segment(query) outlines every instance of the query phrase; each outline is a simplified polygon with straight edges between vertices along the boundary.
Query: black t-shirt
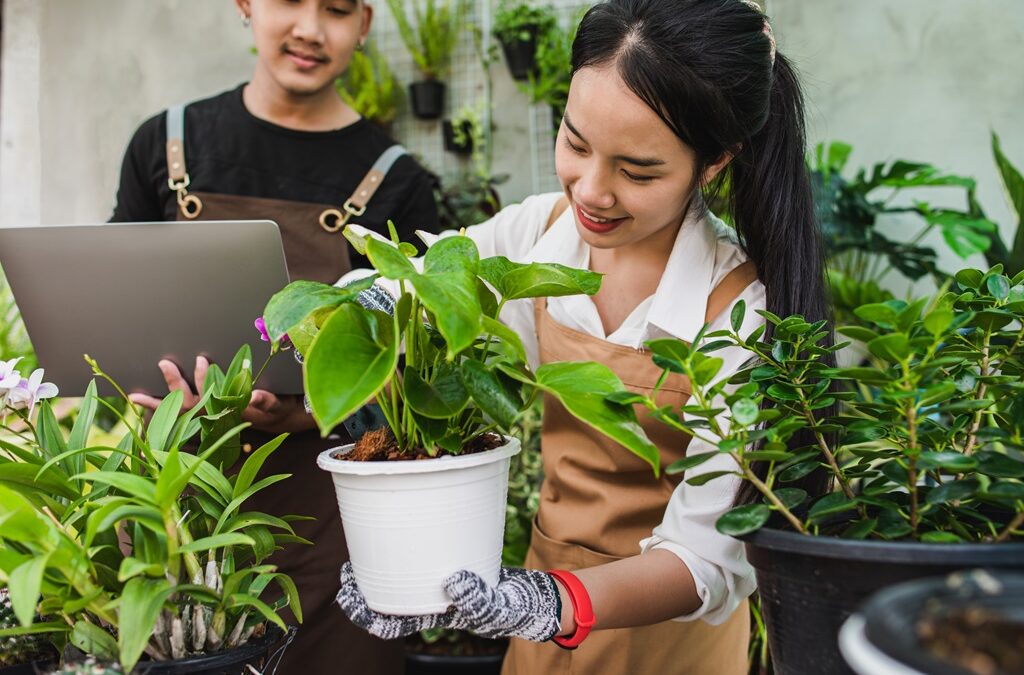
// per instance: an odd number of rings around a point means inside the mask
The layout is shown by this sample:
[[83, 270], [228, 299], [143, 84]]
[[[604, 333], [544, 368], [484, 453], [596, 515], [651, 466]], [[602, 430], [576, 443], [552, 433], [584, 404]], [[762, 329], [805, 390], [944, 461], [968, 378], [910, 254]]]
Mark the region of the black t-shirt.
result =
[[[240, 87], [188, 105], [185, 110], [185, 156], [191, 191], [338, 205], [339, 210], [378, 158], [394, 141], [365, 118], [341, 129], [319, 132], [287, 129], [253, 116], [244, 106]], [[125, 154], [112, 222], [179, 220], [175, 194], [169, 189], [166, 159], [166, 111], [145, 121], [134, 134]], [[434, 178], [407, 154], [396, 161], [367, 207], [365, 214], [351, 221], [387, 235], [386, 220], [393, 220], [403, 241], [418, 243], [414, 230], [438, 231], [438, 214], [433, 195]], [[350, 248], [353, 267], [369, 266], [367, 262]]]

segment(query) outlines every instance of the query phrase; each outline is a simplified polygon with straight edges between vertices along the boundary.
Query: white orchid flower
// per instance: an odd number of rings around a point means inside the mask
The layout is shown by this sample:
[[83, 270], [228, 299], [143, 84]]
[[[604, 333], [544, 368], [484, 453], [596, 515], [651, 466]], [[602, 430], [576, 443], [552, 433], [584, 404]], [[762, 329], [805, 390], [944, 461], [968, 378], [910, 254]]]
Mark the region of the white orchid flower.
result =
[[18, 385], [22, 379], [21, 373], [15, 369], [16, 364], [22, 359], [19, 357], [6, 361], [0, 361], [0, 408], [4, 407], [6, 403], [9, 391]]
[[38, 401], [54, 397], [58, 394], [58, 388], [52, 383], [42, 381], [44, 370], [40, 368], [33, 371], [28, 379], [23, 379], [8, 392], [8, 405], [15, 410], [27, 408], [30, 417]]

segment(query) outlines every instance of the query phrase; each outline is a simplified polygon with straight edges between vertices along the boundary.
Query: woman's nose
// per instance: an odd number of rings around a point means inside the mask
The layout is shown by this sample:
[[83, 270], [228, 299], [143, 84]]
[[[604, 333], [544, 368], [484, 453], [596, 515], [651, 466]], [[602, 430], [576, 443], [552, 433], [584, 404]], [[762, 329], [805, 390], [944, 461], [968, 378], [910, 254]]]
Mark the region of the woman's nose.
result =
[[580, 176], [573, 191], [575, 201], [586, 207], [597, 209], [609, 209], [615, 205], [615, 197], [610, 185], [611, 181], [607, 171], [600, 167], [590, 165]]

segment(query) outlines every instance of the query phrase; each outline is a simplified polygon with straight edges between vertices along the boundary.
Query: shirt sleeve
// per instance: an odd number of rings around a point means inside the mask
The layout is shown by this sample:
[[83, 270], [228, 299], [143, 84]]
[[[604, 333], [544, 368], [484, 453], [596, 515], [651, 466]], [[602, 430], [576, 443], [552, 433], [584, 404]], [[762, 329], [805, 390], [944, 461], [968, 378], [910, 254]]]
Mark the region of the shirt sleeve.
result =
[[[401, 241], [414, 243], [418, 241], [415, 235], [416, 230], [421, 230], [429, 232], [437, 232], [439, 228], [439, 219], [437, 206], [434, 196], [434, 181], [430, 174], [417, 164], [411, 175], [403, 201], [402, 207], [390, 218], [395, 222]], [[408, 156], [408, 162], [415, 162], [412, 158]]]
[[162, 149], [164, 134], [160, 132], [165, 116], [161, 114], [148, 120], [137, 129], [129, 143], [123, 159], [114, 209], [109, 222], [135, 222], [160, 221], [164, 219], [157, 184], [158, 177], [154, 173], [154, 167], [165, 161]]
[[[678, 621], [702, 620], [715, 626], [725, 622], [736, 608], [756, 587], [753, 569], [747, 562], [742, 542], [717, 532], [715, 521], [731, 508], [741, 483], [740, 477], [730, 475], [715, 479], [702, 486], [692, 486], [682, 481], [674, 490], [661, 523], [655, 527], [651, 536], [639, 542], [643, 554], [656, 549], [668, 550], [678, 556], [691, 572], [702, 604], [695, 612], [674, 619]], [[746, 335], [765, 322], [755, 310], [765, 309], [765, 293], [762, 283], [753, 283], [737, 298], [745, 301], [747, 309], [740, 335]], [[717, 378], [728, 378], [743, 367], [750, 354], [736, 346], [715, 352], [725, 362]], [[737, 471], [736, 463], [728, 454], [720, 453], [686, 475], [697, 475], [714, 471]], [[708, 441], [692, 438], [687, 449], [687, 455], [716, 452], [718, 447]], [[711, 322], [709, 332], [729, 327], [731, 308]], [[727, 428], [728, 420], [723, 413], [718, 422]]]

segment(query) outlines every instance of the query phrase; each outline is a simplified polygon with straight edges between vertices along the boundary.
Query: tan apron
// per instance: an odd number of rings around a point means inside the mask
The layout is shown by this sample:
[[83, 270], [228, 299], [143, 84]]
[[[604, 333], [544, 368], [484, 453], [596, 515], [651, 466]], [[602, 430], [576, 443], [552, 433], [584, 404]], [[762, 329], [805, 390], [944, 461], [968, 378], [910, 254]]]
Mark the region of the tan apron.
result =
[[[541, 439], [545, 478], [525, 567], [537, 569], [582, 569], [636, 555], [638, 545], [661, 521], [677, 481], [665, 475], [655, 479], [650, 466], [625, 448], [576, 420], [556, 399], [546, 395]], [[746, 675], [749, 616], [746, 601], [722, 625], [714, 627], [702, 621], [661, 623], [637, 628], [603, 630], [592, 633], [576, 651], [563, 650], [554, 644], [511, 640], [502, 675], [578, 674], [625, 675], [679, 673], [690, 675]], [[633, 392], [651, 393], [662, 372], [647, 352], [612, 343], [562, 326], [551, 319], [544, 298], [534, 304], [541, 362], [591, 360], [608, 365]], [[689, 436], [651, 419], [644, 408], [637, 406], [637, 415], [646, 433], [660, 450], [662, 468], [685, 456]], [[726, 309], [757, 276], [753, 264], [748, 261], [729, 273], [708, 297], [706, 322]], [[660, 391], [657, 403], [677, 408], [689, 399], [689, 381], [681, 375], [670, 374]]]
[[[322, 450], [351, 441], [339, 425], [340, 438], [322, 439], [316, 431], [292, 434], [262, 467], [259, 477], [284, 473], [292, 477], [270, 486], [245, 503], [243, 510], [265, 512], [274, 516], [291, 515], [312, 516], [316, 519], [293, 523], [296, 534], [313, 542], [314, 546], [292, 544], [273, 554], [268, 561], [295, 580], [303, 612], [303, 622], [276, 672], [280, 675], [334, 675], [340, 672], [360, 672], [387, 675], [399, 675], [403, 668], [403, 647], [401, 641], [383, 641], [354, 626], [335, 603], [341, 565], [349, 559], [331, 477], [316, 466], [316, 457]], [[334, 206], [220, 194], [187, 192], [188, 178], [184, 158], [183, 127], [179, 110], [169, 109], [167, 158], [172, 190], [177, 192], [180, 218], [198, 220], [274, 220], [280, 227], [290, 278], [333, 283], [350, 268], [347, 242], [338, 230], [346, 219]], [[274, 436], [252, 431], [245, 433], [242, 441], [256, 449]], [[375, 189], [363, 193], [364, 201], [351, 210], [359, 212]], [[298, 625], [289, 611], [285, 612], [286, 623]], [[356, 195], [373, 176], [372, 171], [358, 188]], [[379, 173], [372, 182], [378, 186], [384, 177]], [[331, 232], [320, 224], [324, 222], [335, 228]], [[343, 209], [353, 206], [351, 198]], [[277, 358], [292, 358], [289, 353]]]

